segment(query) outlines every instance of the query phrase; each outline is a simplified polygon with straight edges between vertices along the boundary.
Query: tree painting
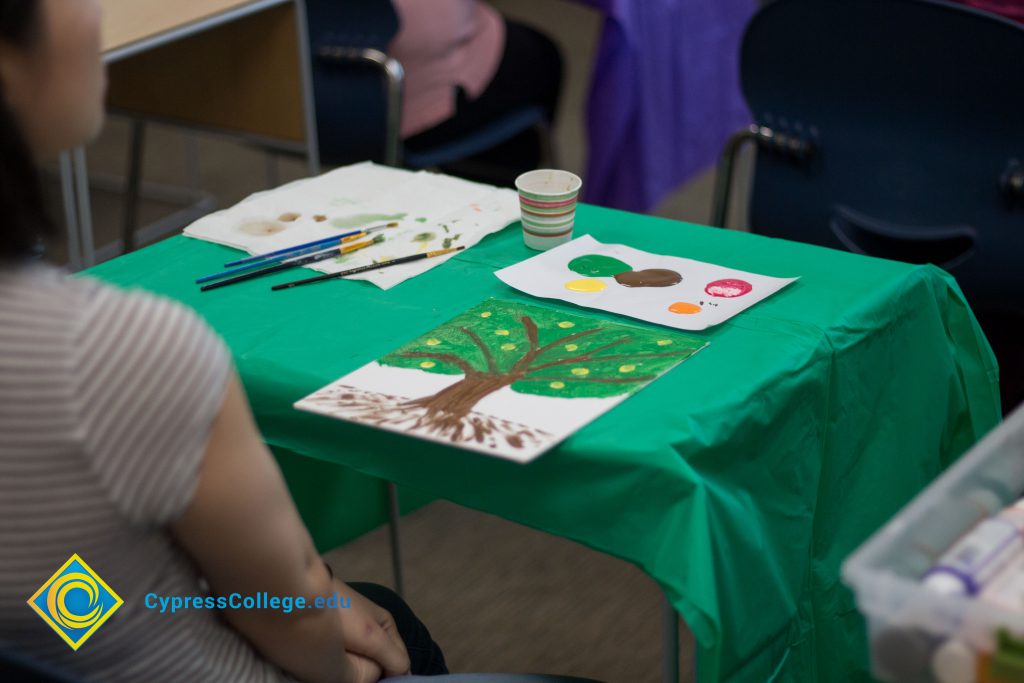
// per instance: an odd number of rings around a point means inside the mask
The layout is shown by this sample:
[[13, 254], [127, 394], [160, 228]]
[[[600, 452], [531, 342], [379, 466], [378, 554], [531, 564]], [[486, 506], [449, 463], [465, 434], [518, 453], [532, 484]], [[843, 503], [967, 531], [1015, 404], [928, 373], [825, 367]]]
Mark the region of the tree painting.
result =
[[706, 343], [674, 332], [611, 322], [529, 304], [489, 299], [378, 360], [381, 365], [461, 378], [431, 395], [402, 399], [400, 386], [389, 396], [341, 384], [328, 398], [351, 419], [384, 427], [402, 426], [402, 431], [428, 434], [451, 443], [471, 442], [509, 445], [513, 448], [528, 447], [552, 438], [541, 430], [478, 412], [475, 407], [485, 398], [507, 387], [517, 394], [570, 399], [623, 397], [631, 394], [701, 349]]

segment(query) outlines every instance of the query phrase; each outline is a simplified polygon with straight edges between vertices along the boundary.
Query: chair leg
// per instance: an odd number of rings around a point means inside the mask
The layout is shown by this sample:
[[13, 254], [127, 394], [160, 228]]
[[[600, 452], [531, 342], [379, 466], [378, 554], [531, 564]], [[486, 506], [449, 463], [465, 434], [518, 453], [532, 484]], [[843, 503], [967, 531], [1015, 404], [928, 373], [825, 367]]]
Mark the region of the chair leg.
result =
[[265, 181], [267, 189], [274, 189], [280, 185], [280, 176], [277, 155], [269, 151], [265, 153], [266, 167], [266, 172]]
[[62, 200], [65, 216], [67, 239], [68, 268], [74, 273], [81, 269], [80, 235], [79, 230], [77, 208], [75, 197], [74, 170], [70, 151], [60, 153], [59, 162]]
[[199, 154], [199, 142], [197, 136], [194, 132], [187, 132], [185, 139], [185, 165], [190, 189], [197, 193], [201, 193], [202, 189], [202, 179], [201, 166]]
[[679, 683], [679, 617], [668, 598], [663, 596], [663, 683]]
[[559, 155], [552, 125], [544, 123], [536, 126], [540, 142], [541, 150], [541, 166], [555, 169], [560, 168], [560, 155]]
[[85, 146], [80, 146], [71, 151], [71, 156], [77, 204], [78, 225], [80, 234], [80, 243], [82, 267], [88, 268], [95, 264], [96, 254], [93, 230], [89, 174]]
[[134, 119], [131, 124], [131, 130], [130, 149], [124, 205], [122, 236], [123, 253], [129, 253], [135, 249], [136, 245], [135, 235], [137, 226], [138, 209], [145, 139], [145, 122], [140, 119]]
[[734, 169], [739, 152], [746, 143], [757, 139], [758, 127], [753, 125], [745, 129], [741, 130], [732, 135], [725, 145], [717, 167], [713, 193], [712, 210], [710, 225], [722, 228], [727, 228], [729, 203], [731, 194]]
[[395, 592], [400, 596], [404, 597], [404, 582], [400, 538], [400, 515], [399, 496], [397, 486], [392, 482], [388, 482], [387, 487], [389, 514], [389, 529], [393, 574]]

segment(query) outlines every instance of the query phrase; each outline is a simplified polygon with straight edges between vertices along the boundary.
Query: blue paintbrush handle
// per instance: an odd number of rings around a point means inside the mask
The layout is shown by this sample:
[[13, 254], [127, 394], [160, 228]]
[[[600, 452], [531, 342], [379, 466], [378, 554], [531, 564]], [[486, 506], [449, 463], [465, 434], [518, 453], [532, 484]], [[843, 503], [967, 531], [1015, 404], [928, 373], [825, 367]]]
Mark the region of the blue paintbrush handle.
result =
[[287, 255], [290, 256], [301, 250], [322, 246], [351, 235], [358, 234], [362, 230], [355, 230], [349, 232], [326, 238], [282, 249], [265, 254], [256, 255], [233, 261], [224, 264], [225, 268], [251, 263], [259, 261], [270, 260], [276, 257]]
[[301, 248], [296, 247], [277, 255], [269, 254], [261, 256], [259, 260], [254, 260], [244, 265], [232, 268], [196, 279], [195, 283], [199, 284], [245, 272], [257, 268], [276, 264], [292, 258], [298, 257], [336, 246], [345, 238], [359, 232], [342, 235], [313, 243]]

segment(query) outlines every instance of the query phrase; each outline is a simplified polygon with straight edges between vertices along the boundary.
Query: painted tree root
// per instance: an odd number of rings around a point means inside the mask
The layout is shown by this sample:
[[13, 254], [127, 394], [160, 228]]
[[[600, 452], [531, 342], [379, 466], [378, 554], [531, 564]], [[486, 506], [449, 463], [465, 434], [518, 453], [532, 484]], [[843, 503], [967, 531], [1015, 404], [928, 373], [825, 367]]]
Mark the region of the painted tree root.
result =
[[463, 383], [459, 382], [431, 397], [413, 400], [403, 397], [375, 392], [344, 385], [334, 387], [329, 394], [316, 397], [313, 401], [345, 415], [349, 419], [370, 425], [445, 439], [454, 443], [473, 442], [494, 449], [503, 443], [517, 449], [540, 447], [555, 440], [552, 434], [511, 421], [497, 418], [471, 410], [477, 399], [470, 404], [468, 396], [459, 404], [467, 407], [464, 413], [458, 416], [448, 411], [429, 405], [429, 400]]

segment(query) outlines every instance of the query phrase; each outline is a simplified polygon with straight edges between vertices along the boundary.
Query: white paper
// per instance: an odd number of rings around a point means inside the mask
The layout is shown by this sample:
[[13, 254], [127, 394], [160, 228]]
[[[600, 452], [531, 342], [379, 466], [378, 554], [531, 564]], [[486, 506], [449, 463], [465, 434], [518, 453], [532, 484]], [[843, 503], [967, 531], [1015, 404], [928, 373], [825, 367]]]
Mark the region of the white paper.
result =
[[[365, 162], [335, 170], [315, 178], [299, 180], [273, 190], [257, 193], [228, 209], [208, 215], [185, 229], [184, 235], [242, 249], [251, 254], [262, 254], [374, 225], [396, 222], [400, 225], [377, 233], [385, 235], [385, 242], [341, 257], [308, 266], [316, 271], [331, 273], [449, 246], [473, 246], [490, 233], [496, 232], [519, 219], [517, 192], [428, 172], [413, 172]], [[443, 263], [451, 256], [442, 256], [352, 276], [387, 289]], [[278, 220], [290, 214], [299, 214], [293, 221]]]
[[480, 416], [497, 417], [512, 430], [520, 431], [527, 429], [537, 437], [523, 448], [514, 448], [502, 438], [481, 443], [470, 441], [453, 444], [450, 439], [416, 428], [415, 423], [419, 416], [411, 411], [406, 421], [376, 425], [358, 417], [357, 413], [340, 405], [337, 397], [354, 391], [390, 397], [397, 403], [431, 395], [462, 380], [463, 376], [435, 375], [411, 369], [387, 367], [375, 362], [368, 364], [296, 403], [295, 408], [340, 419], [369, 424], [388, 431], [406, 434], [438, 443], [452, 445], [522, 463], [531, 461], [628, 397], [562, 399], [520, 394], [506, 387], [483, 399], [476, 407], [474, 413]]
[[[533, 296], [557, 299], [584, 307], [598, 309], [682, 330], [702, 330], [721, 323], [769, 296], [797, 279], [769, 277], [675, 256], [654, 254], [618, 244], [603, 244], [587, 234], [572, 241], [497, 272], [496, 276], [512, 287]], [[663, 269], [674, 271], [683, 278], [680, 283], [665, 287], [625, 287], [613, 277], [588, 276], [571, 270], [569, 265], [574, 259], [588, 255], [608, 256], [623, 262], [636, 271]], [[567, 284], [581, 280], [595, 281], [594, 288], [604, 286], [600, 291], [578, 292], [566, 288]]]
[[669, 331], [610, 322], [534, 305], [490, 299], [295, 403], [299, 409], [519, 462], [528, 462], [561, 442], [577, 430], [689, 358], [708, 345], [704, 341]]

